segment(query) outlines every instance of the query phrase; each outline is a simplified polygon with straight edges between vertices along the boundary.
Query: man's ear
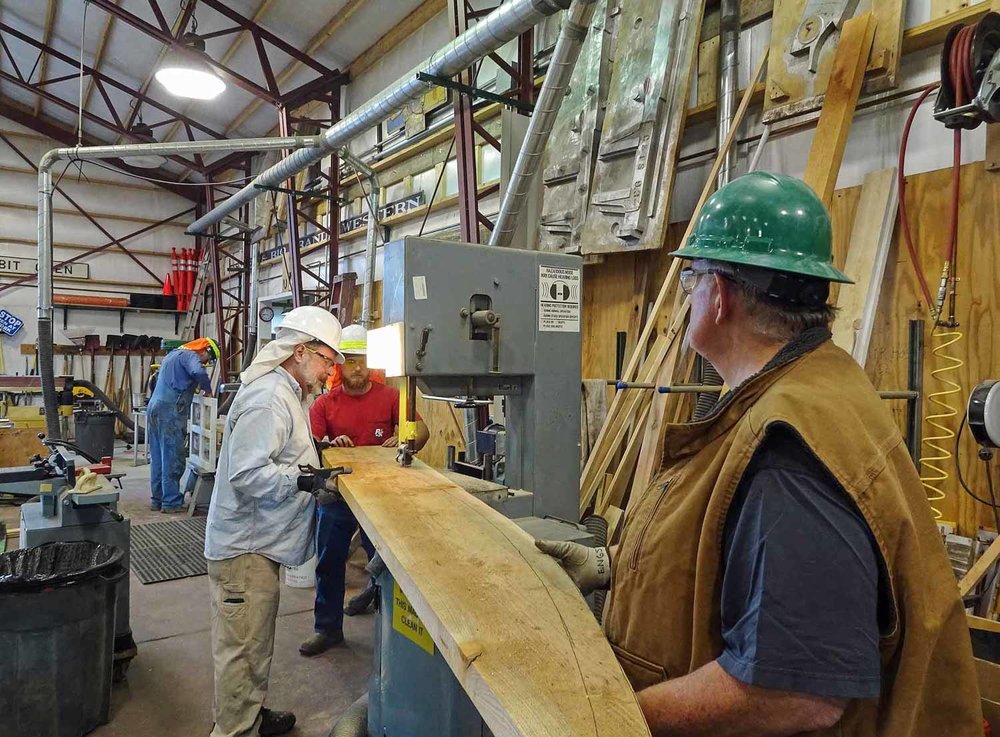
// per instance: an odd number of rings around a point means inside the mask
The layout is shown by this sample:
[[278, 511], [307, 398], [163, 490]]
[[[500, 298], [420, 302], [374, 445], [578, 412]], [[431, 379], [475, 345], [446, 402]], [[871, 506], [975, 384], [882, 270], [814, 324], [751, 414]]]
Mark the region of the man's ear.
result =
[[713, 274], [714, 281], [713, 286], [712, 303], [715, 324], [720, 325], [726, 320], [731, 319], [737, 307], [737, 301], [736, 286], [731, 282], [719, 274]]

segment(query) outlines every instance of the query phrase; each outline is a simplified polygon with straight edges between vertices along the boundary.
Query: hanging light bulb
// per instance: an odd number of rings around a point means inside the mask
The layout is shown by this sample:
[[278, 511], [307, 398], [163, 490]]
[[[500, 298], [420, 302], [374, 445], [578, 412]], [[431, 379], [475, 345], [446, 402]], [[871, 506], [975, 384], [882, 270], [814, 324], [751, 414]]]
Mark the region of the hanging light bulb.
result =
[[[133, 155], [126, 155], [122, 157], [131, 165], [140, 168], [155, 169], [166, 163], [166, 159], [159, 155], [147, 153]], [[140, 111], [137, 117], [137, 121], [129, 128], [129, 132], [135, 143], [156, 143], [152, 128], [143, 122]]]
[[[186, 53], [172, 49], [166, 55], [155, 74], [155, 79], [173, 95], [192, 99], [207, 100], [214, 99], [226, 89], [225, 83], [207, 63]], [[181, 44], [205, 54], [205, 43], [203, 38], [192, 32], [183, 34]]]

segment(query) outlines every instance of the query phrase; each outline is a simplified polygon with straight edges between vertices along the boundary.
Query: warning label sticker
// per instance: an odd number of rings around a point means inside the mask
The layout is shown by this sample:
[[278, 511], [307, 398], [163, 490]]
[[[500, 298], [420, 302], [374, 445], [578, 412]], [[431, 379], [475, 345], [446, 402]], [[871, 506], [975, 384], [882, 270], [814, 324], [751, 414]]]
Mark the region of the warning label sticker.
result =
[[581, 292], [581, 268], [571, 268], [539, 265], [538, 312], [538, 330], [550, 332], [580, 332]]
[[398, 632], [432, 655], [435, 653], [433, 640], [397, 583], [394, 580], [393, 628]]

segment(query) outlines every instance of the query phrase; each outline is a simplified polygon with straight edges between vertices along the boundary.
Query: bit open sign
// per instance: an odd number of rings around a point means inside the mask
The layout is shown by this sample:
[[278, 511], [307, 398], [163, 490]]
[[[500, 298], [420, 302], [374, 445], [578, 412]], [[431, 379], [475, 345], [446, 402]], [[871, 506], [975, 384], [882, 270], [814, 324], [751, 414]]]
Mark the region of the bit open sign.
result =
[[20, 331], [24, 324], [23, 320], [8, 312], [7, 310], [0, 308], [0, 332], [9, 336], [13, 336]]
[[[37, 259], [23, 257], [0, 255], [0, 274], [33, 275], [37, 273]], [[76, 262], [72, 263], [58, 263], [53, 266], [53, 272], [55, 276], [85, 280], [90, 278], [89, 264]]]

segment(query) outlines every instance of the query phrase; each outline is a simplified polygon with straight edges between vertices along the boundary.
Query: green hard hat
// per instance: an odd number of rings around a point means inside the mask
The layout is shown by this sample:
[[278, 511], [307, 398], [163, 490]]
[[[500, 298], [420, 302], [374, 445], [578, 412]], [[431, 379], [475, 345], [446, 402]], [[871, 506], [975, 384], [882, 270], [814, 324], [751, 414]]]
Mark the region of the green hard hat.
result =
[[695, 228], [684, 246], [670, 254], [679, 258], [712, 260], [752, 266], [835, 282], [853, 283], [851, 279], [833, 265], [831, 224], [827, 210], [814, 192], [800, 180], [785, 175], [755, 172], [734, 179], [711, 196], [699, 214]]

